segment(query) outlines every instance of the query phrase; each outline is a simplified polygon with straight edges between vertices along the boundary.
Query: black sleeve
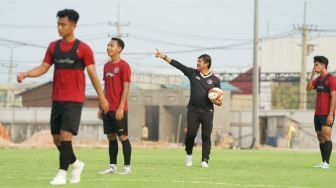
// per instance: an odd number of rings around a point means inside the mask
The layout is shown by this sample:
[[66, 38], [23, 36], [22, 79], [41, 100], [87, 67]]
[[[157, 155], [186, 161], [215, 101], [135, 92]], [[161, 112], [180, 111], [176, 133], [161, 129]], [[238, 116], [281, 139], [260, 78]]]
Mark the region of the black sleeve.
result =
[[187, 75], [185, 76], [190, 77], [194, 71], [194, 69], [187, 67], [179, 62], [173, 59], [172, 60], [170, 63], [170, 64], [184, 73], [184, 75]]

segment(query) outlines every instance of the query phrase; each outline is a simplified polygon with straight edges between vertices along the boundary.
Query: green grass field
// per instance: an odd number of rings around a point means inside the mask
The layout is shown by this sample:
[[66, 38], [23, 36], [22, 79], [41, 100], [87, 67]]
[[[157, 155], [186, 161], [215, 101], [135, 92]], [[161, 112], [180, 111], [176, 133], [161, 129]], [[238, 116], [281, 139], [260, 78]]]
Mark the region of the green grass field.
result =
[[[79, 184], [75, 185], [68, 184], [60, 187], [101, 188], [107, 187], [138, 188], [161, 188], [172, 187], [176, 188], [180, 187], [205, 188], [209, 187], [213, 188], [220, 187], [263, 187], [267, 188], [290, 187], [296, 188], [305, 187], [336, 187], [336, 167], [324, 170], [311, 167], [318, 163], [320, 159], [319, 152], [297, 151], [267, 151], [245, 150], [227, 150], [213, 149], [210, 164], [210, 168], [204, 169], [200, 167], [200, 149], [196, 148], [194, 155], [194, 166], [189, 168], [184, 167], [184, 151], [181, 147], [180, 149], [133, 149], [132, 168], [132, 175], [124, 176], [116, 174], [100, 175], [96, 172], [106, 167], [108, 162], [107, 149], [76, 149], [77, 156], [86, 163], [86, 167], [82, 176], [82, 180]], [[55, 149], [0, 149], [0, 188], [23, 188], [54, 187], [47, 184], [55, 174], [58, 166], [58, 154]], [[119, 164], [118, 166], [120, 170], [123, 162], [122, 153], [120, 149], [118, 158]], [[331, 164], [335, 164], [333, 160]]]

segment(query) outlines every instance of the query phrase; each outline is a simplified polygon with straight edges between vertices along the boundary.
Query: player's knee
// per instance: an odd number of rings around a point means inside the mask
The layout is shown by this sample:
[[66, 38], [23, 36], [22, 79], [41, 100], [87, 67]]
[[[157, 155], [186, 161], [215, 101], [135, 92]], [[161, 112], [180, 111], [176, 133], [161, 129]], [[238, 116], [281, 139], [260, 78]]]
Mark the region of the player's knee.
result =
[[126, 135], [118, 135], [119, 140], [122, 141], [126, 141], [128, 138], [128, 136]]
[[207, 142], [211, 140], [209, 135], [202, 135], [202, 139], [203, 143], [204, 141], [208, 141]]
[[107, 137], [109, 141], [113, 141], [117, 139], [117, 136], [114, 134], [108, 134]]

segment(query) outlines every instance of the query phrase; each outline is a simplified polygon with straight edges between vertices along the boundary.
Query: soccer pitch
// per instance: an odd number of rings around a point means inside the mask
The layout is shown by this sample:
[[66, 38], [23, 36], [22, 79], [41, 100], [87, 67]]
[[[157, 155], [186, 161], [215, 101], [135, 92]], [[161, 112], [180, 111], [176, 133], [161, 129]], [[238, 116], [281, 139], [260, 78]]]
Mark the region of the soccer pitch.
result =
[[[276, 150], [272, 151], [244, 150], [227, 150], [213, 149], [211, 155], [210, 168], [206, 169], [200, 167], [200, 148], [196, 148], [193, 157], [193, 167], [184, 167], [184, 158], [185, 156], [183, 148], [173, 149], [142, 149], [138, 148], [133, 150], [132, 161], [132, 174], [124, 176], [116, 174], [100, 175], [97, 172], [107, 167], [108, 159], [108, 154], [107, 149], [76, 149], [77, 157], [84, 161], [86, 165], [82, 175], [82, 181], [77, 185], [68, 184], [60, 187], [97, 188], [111, 187], [136, 188], [164, 188], [169, 187], [180, 188], [235, 187], [261, 187], [270, 188], [291, 187], [295, 188], [306, 187], [336, 187], [336, 166], [333, 158], [331, 162], [331, 169], [324, 170], [317, 168], [312, 168], [312, 166], [320, 162], [320, 157], [318, 152], [305, 151], [282, 151]], [[37, 188], [54, 187], [48, 184], [48, 183], [55, 174], [58, 166], [58, 154], [56, 149], [0, 149], [0, 188]], [[121, 148], [119, 148], [118, 169], [122, 168], [123, 161]]]

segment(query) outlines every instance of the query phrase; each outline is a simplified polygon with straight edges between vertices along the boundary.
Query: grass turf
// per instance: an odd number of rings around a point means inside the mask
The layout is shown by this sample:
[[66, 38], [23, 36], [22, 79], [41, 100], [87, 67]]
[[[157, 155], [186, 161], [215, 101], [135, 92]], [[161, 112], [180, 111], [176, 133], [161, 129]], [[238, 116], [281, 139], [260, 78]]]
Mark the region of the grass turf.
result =
[[[60, 187], [96, 188], [112, 187], [135, 188], [161, 188], [172, 187], [177, 188], [181, 187], [185, 188], [190, 187], [194, 188], [239, 187], [263, 187], [267, 188], [290, 187], [296, 188], [305, 187], [336, 187], [336, 164], [334, 169], [332, 160], [330, 169], [311, 168], [320, 161], [320, 156], [318, 152], [304, 151], [287, 151], [227, 150], [213, 149], [209, 164], [210, 168], [206, 169], [200, 167], [200, 159], [201, 155], [200, 148], [196, 148], [193, 157], [194, 166], [188, 168], [184, 167], [184, 152], [182, 148], [176, 149], [133, 149], [132, 160], [132, 174], [124, 176], [116, 174], [100, 175], [97, 172], [107, 167], [108, 161], [108, 154], [107, 149], [76, 149], [76, 153], [79, 159], [84, 161], [86, 166], [80, 183], [75, 185], [69, 184]], [[0, 188], [43, 187], [54, 187], [47, 184], [55, 174], [58, 166], [58, 151], [55, 149], [0, 149]], [[118, 168], [121, 169], [123, 163], [122, 150], [119, 148]]]

